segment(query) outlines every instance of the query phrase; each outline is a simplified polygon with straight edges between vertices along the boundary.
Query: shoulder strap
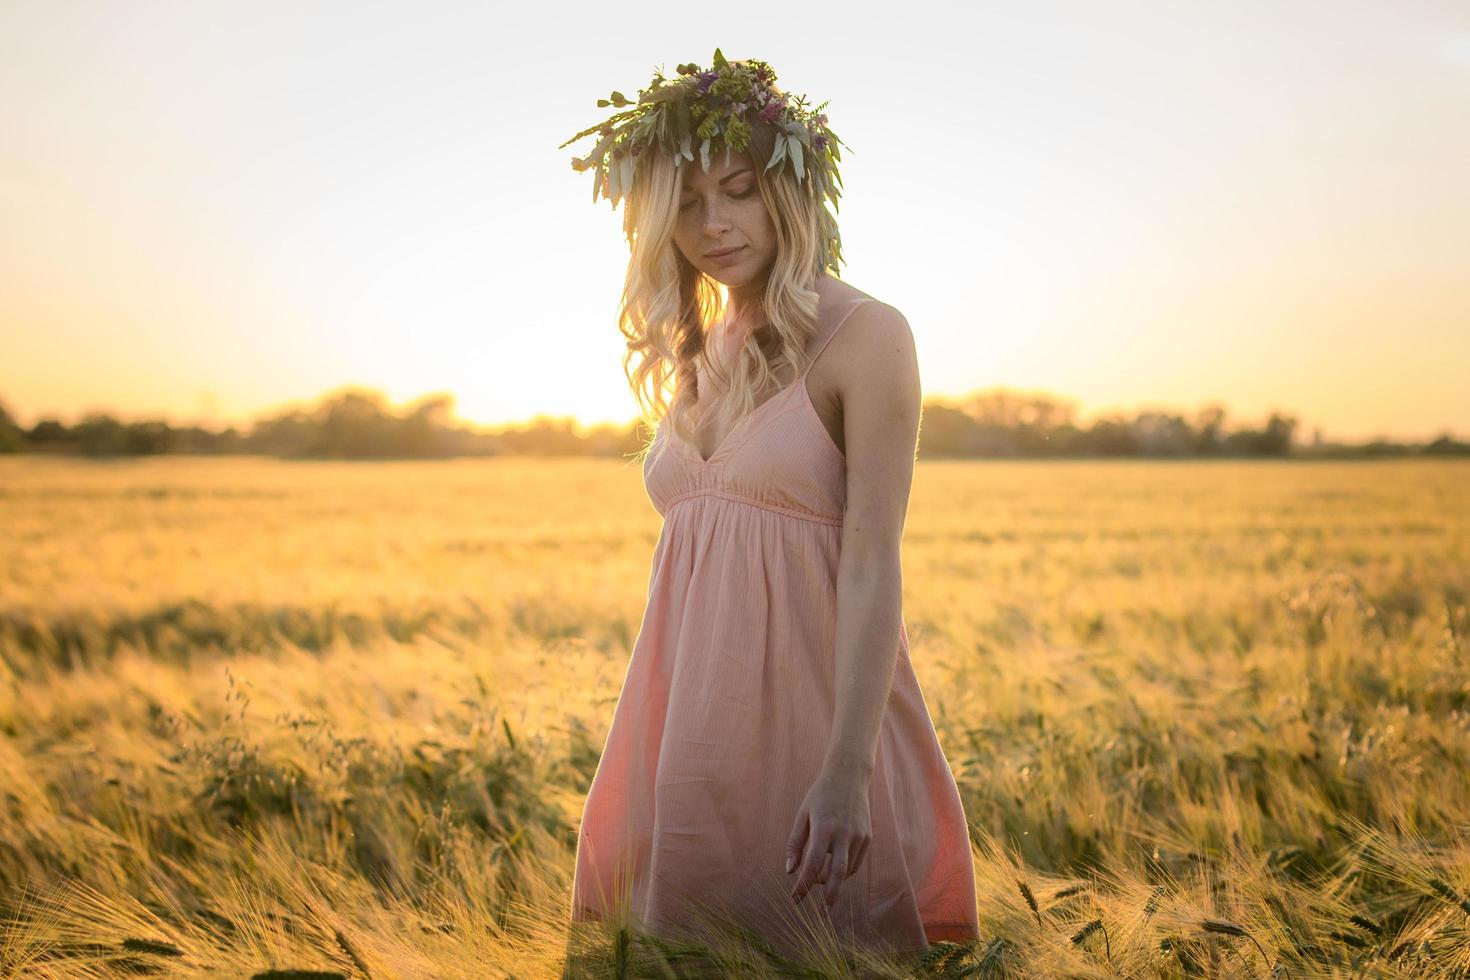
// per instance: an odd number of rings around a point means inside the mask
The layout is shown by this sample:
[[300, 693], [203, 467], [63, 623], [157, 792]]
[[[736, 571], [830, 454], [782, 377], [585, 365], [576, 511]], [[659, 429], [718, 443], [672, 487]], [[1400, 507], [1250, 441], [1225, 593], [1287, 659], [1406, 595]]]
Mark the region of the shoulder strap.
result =
[[820, 344], [806, 367], [802, 372], [802, 378], [808, 373], [855, 310], [862, 304], [875, 301], [864, 297], [853, 301], [849, 308]]

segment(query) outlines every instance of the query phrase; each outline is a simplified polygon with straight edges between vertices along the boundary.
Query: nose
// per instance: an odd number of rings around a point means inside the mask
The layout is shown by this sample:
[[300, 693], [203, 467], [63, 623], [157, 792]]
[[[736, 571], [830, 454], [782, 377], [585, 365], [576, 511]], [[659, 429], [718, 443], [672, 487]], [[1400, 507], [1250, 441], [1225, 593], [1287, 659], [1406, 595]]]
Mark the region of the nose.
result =
[[727, 213], [717, 199], [712, 199], [705, 204], [703, 213], [702, 230], [705, 235], [714, 238], [722, 236], [730, 228], [730, 223]]

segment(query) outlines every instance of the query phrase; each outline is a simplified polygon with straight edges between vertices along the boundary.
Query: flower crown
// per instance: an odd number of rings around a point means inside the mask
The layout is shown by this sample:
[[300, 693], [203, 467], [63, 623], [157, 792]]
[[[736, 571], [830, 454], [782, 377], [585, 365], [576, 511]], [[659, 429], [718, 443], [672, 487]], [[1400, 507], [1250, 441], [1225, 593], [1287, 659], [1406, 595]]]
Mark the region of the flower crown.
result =
[[841, 190], [839, 146], [846, 146], [827, 125], [826, 102], [810, 110], [804, 96], [792, 96], [772, 90], [777, 75], [768, 63], [750, 58], [735, 64], [726, 60], [717, 47], [709, 71], [691, 63], [677, 66], [677, 77], [669, 80], [657, 69], [648, 88], [640, 90], [635, 103], [616, 90], [596, 103], [599, 107], [628, 108], [568, 139], [559, 149], [595, 133], [602, 137], [587, 157], [571, 159], [574, 171], [594, 170], [593, 202], [602, 195], [614, 209], [632, 187], [637, 157], [652, 146], [674, 157], [676, 167], [693, 158], [696, 138], [702, 169], [708, 173], [711, 153], [724, 145], [727, 166], [731, 151], [745, 151], [751, 142], [751, 119], [770, 125], [775, 133], [774, 147], [763, 171], [788, 160], [798, 181], [814, 182], [825, 245], [824, 264], [836, 268], [843, 261], [835, 217]]

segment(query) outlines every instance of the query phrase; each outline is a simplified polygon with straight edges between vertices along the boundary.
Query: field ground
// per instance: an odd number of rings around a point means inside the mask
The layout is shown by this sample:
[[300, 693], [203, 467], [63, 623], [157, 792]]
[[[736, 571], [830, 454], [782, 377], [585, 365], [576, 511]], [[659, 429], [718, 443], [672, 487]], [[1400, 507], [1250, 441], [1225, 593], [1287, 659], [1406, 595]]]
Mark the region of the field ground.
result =
[[[658, 947], [643, 936], [570, 936], [564, 923], [577, 821], [642, 613], [658, 522], [632, 463], [580, 459], [372, 463], [166, 458], [112, 463], [0, 457], [0, 976], [105, 976], [160, 967], [177, 976], [248, 976], [291, 969], [376, 977], [558, 976], [570, 943], [580, 976], [657, 976]], [[869, 963], [866, 976], [1470, 976], [1470, 462], [936, 462], [919, 464], [904, 540], [904, 604], [915, 666], [972, 824], [982, 940], [902, 971]], [[778, 975], [775, 966], [736, 946], [707, 953], [721, 975]], [[808, 976], [841, 975], [830, 953]]]

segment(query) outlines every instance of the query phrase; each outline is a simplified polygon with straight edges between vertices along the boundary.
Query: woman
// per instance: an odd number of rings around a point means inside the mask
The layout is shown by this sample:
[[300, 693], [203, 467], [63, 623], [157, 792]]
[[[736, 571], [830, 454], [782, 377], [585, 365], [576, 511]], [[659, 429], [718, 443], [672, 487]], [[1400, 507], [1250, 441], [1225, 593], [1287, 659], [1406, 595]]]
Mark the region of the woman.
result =
[[778, 91], [770, 65], [754, 60], [728, 63], [717, 49], [711, 70], [681, 64], [675, 80], [658, 76], [635, 104], [618, 93], [599, 105], [634, 106], [575, 138], [600, 133], [598, 149], [573, 167], [595, 170], [595, 192], [625, 203], [624, 221], [631, 252], [620, 315], [637, 397], [659, 422], [642, 461], [646, 490], [665, 522], [653, 556], [647, 607], [584, 811], [574, 871], [572, 921], [630, 918], [655, 932], [691, 931], [716, 919], [748, 925], [788, 954], [819, 947], [821, 932], [892, 950], [918, 951], [937, 939], [964, 941], [978, 937], [973, 868], [964, 811], [913, 670], [900, 605], [900, 538], [910, 489], [920, 410], [920, 388], [910, 327], [899, 311], [832, 275], [842, 258], [835, 219], [840, 144], [821, 113]]

